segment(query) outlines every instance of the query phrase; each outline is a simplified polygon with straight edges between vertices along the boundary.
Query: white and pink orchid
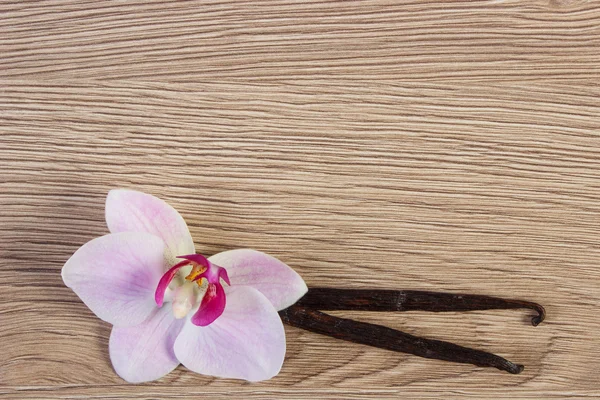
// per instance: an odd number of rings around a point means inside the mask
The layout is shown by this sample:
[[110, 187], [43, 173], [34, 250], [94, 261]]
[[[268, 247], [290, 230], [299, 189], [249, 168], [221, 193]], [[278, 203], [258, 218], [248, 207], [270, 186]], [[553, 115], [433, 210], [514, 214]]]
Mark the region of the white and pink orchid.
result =
[[113, 325], [109, 343], [110, 358], [116, 373], [128, 382], [143, 382], [157, 379], [169, 373], [181, 363], [189, 369], [201, 374], [254, 381], [269, 379], [280, 372], [286, 349], [284, 328], [277, 311], [292, 305], [308, 290], [301, 277], [286, 264], [266, 254], [251, 249], [238, 249], [219, 253], [209, 258], [196, 254], [193, 241], [183, 217], [167, 203], [153, 196], [137, 191], [118, 189], [109, 192], [106, 202], [106, 219], [110, 234], [91, 240], [76, 251], [62, 269], [62, 279], [99, 318]]

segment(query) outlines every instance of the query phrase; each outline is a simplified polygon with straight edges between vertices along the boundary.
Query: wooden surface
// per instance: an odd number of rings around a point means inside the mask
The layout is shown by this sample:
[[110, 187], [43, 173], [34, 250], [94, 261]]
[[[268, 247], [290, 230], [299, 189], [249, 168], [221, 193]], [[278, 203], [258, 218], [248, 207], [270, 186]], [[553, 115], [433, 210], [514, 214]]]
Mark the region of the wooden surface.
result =
[[[502, 399], [600, 398], [600, 332], [600, 3], [567, 0], [443, 2], [427, 1], [214, 1], [199, 2], [21, 1], [0, 4], [0, 399], [124, 399], [437, 398]], [[81, 244], [107, 232], [103, 218], [104, 195], [113, 187], [137, 188], [169, 200], [187, 219], [199, 251], [206, 254], [243, 246], [269, 252], [293, 266], [311, 286], [370, 287], [440, 290], [516, 297], [540, 302], [547, 307], [548, 321], [534, 329], [523, 310], [440, 314], [417, 313], [379, 314], [337, 313], [498, 353], [527, 367], [521, 375], [418, 358], [337, 341], [287, 327], [288, 353], [280, 376], [258, 385], [199, 376], [180, 368], [161, 380], [147, 385], [127, 385], [111, 370], [107, 348], [110, 326], [97, 319], [61, 281], [60, 268]]]

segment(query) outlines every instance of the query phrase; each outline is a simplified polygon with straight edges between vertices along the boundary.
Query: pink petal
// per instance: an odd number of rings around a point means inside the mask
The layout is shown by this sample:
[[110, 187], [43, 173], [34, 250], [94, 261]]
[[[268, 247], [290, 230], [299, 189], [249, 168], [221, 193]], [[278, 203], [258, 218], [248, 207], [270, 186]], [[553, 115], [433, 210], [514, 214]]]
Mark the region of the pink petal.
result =
[[161, 239], [151, 234], [126, 232], [106, 235], [92, 240], [78, 249], [62, 268], [62, 279], [100, 319], [118, 326], [130, 326], [139, 324], [145, 320], [156, 307], [154, 300], [154, 291], [165, 267], [164, 244]]
[[260, 291], [270, 300], [277, 310], [281, 310], [292, 305], [306, 293], [308, 289], [302, 278], [290, 267], [273, 257], [259, 251], [248, 249], [237, 249], [219, 253], [209, 258], [210, 262], [227, 269], [231, 281], [234, 286], [245, 285], [250, 286]]
[[110, 358], [114, 368], [118, 375], [128, 382], [135, 383], [150, 381], [158, 379], [172, 371], [179, 363], [174, 353], [173, 346], [178, 335], [184, 325], [185, 321], [175, 319], [169, 306], [161, 309], [156, 309], [153, 315], [146, 321], [139, 325], [131, 327], [113, 327], [109, 342], [109, 350]]
[[122, 189], [116, 189], [109, 192], [107, 198], [105, 211], [108, 228], [112, 233], [121, 232], [147, 232], [158, 236], [166, 243], [168, 251], [166, 255], [171, 266], [177, 262], [174, 258], [178, 255], [195, 253], [194, 243], [184, 219], [175, 209], [161, 199], [148, 194], [137, 191]]
[[200, 306], [196, 313], [192, 316], [191, 321], [194, 325], [201, 326], [206, 326], [210, 324], [223, 314], [226, 304], [226, 296], [223, 288], [220, 283], [215, 284], [209, 282], [207, 290], [203, 298]]
[[179, 263], [172, 267], [166, 272], [162, 276], [157, 285], [155, 293], [155, 302], [160, 308], [163, 304], [165, 293], [168, 287], [178, 270], [190, 263], [186, 260]]
[[286, 351], [284, 328], [277, 311], [264, 295], [250, 287], [233, 287], [227, 288], [227, 305], [222, 316], [206, 327], [199, 327], [188, 321], [175, 342], [175, 353], [179, 361], [189, 369], [201, 374], [254, 381], [266, 380], [276, 375], [280, 371]]

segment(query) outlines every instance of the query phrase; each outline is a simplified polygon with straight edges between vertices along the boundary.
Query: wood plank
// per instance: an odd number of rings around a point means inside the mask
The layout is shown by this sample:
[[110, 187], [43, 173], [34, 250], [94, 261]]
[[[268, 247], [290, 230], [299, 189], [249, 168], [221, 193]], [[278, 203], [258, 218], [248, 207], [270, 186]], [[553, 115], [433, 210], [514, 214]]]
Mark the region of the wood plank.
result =
[[[599, 398], [600, 272], [600, 135], [600, 32], [598, 3], [573, 1], [423, 2], [356, 1], [252, 2], [218, 0], [201, 2], [28, 2], [0, 3], [0, 169], [0, 399], [90, 399], [217, 398], [418, 398], [422, 399]], [[282, 372], [272, 380], [256, 384], [198, 376], [181, 367], [158, 382], [127, 386], [112, 370], [106, 349], [111, 326], [98, 320], [62, 282], [59, 270], [71, 254], [86, 241], [106, 233], [103, 206], [108, 189], [125, 186], [149, 192], [168, 201], [186, 217], [199, 252], [208, 254], [239, 247], [255, 248], [272, 254], [294, 267], [311, 286], [403, 288], [475, 293], [522, 298], [543, 303], [549, 314], [545, 324], [532, 328], [525, 310], [438, 314], [416, 313], [336, 313], [434, 338], [491, 351], [527, 366], [518, 376], [467, 365], [456, 365], [345, 343], [287, 327], [288, 351]]]
[[368, 0], [364, 1], [285, 0], [235, 1], [228, 0], [198, 1], [52, 1], [7, 2], [0, 5], [0, 45], [3, 54], [0, 60], [0, 77], [47, 78], [139, 79], [196, 82], [200, 76], [210, 79], [240, 79], [258, 81], [283, 80], [294, 82], [317, 78], [345, 80], [418, 79], [438, 80], [523, 81], [546, 79], [591, 80], [598, 74], [600, 31], [597, 21], [600, 11], [598, 2], [560, 0], [458, 1], [449, 2]]

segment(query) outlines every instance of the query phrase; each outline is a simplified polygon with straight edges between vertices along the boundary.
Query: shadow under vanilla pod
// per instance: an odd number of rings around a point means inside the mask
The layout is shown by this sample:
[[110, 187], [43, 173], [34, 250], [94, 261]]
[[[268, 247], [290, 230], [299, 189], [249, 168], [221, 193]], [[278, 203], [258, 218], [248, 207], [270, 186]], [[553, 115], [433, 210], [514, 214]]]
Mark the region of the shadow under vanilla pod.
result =
[[427, 311], [434, 312], [467, 311], [499, 309], [532, 309], [537, 313], [531, 320], [533, 326], [540, 324], [545, 318], [545, 310], [541, 305], [531, 302], [478, 295], [406, 290], [380, 290], [317, 288], [309, 288], [308, 293], [292, 306], [279, 312], [284, 323], [313, 332], [348, 341], [399, 352], [407, 353], [426, 358], [436, 359], [459, 363], [468, 363], [483, 367], [492, 367], [518, 375], [524, 369], [523, 365], [513, 363], [497, 355], [483, 351], [465, 347], [444, 341], [422, 338], [383, 326], [329, 315], [321, 311], [348, 310], [373, 311]]
[[133, 190], [118, 189], [110, 191], [106, 199], [105, 216], [110, 233], [93, 239], [81, 246], [64, 265], [61, 272], [64, 283], [71, 288], [97, 317], [113, 325], [109, 340], [109, 356], [115, 372], [129, 383], [140, 383], [158, 379], [182, 364], [190, 370], [204, 375], [258, 381], [269, 379], [279, 374], [285, 358], [286, 346], [284, 323], [337, 338], [429, 358], [494, 367], [513, 373], [521, 372], [523, 367], [492, 354], [441, 341], [424, 339], [385, 327], [332, 316], [322, 312], [331, 310], [401, 311], [416, 310], [439, 311], [462, 311], [513, 308], [531, 308], [539, 314], [531, 321], [537, 326], [544, 318], [544, 309], [535, 303], [482, 296], [412, 291], [308, 288], [300, 275], [283, 262], [267, 254], [251, 249], [235, 249], [218, 253], [208, 258], [196, 253], [194, 241], [182, 216], [167, 203], [151, 195]]

